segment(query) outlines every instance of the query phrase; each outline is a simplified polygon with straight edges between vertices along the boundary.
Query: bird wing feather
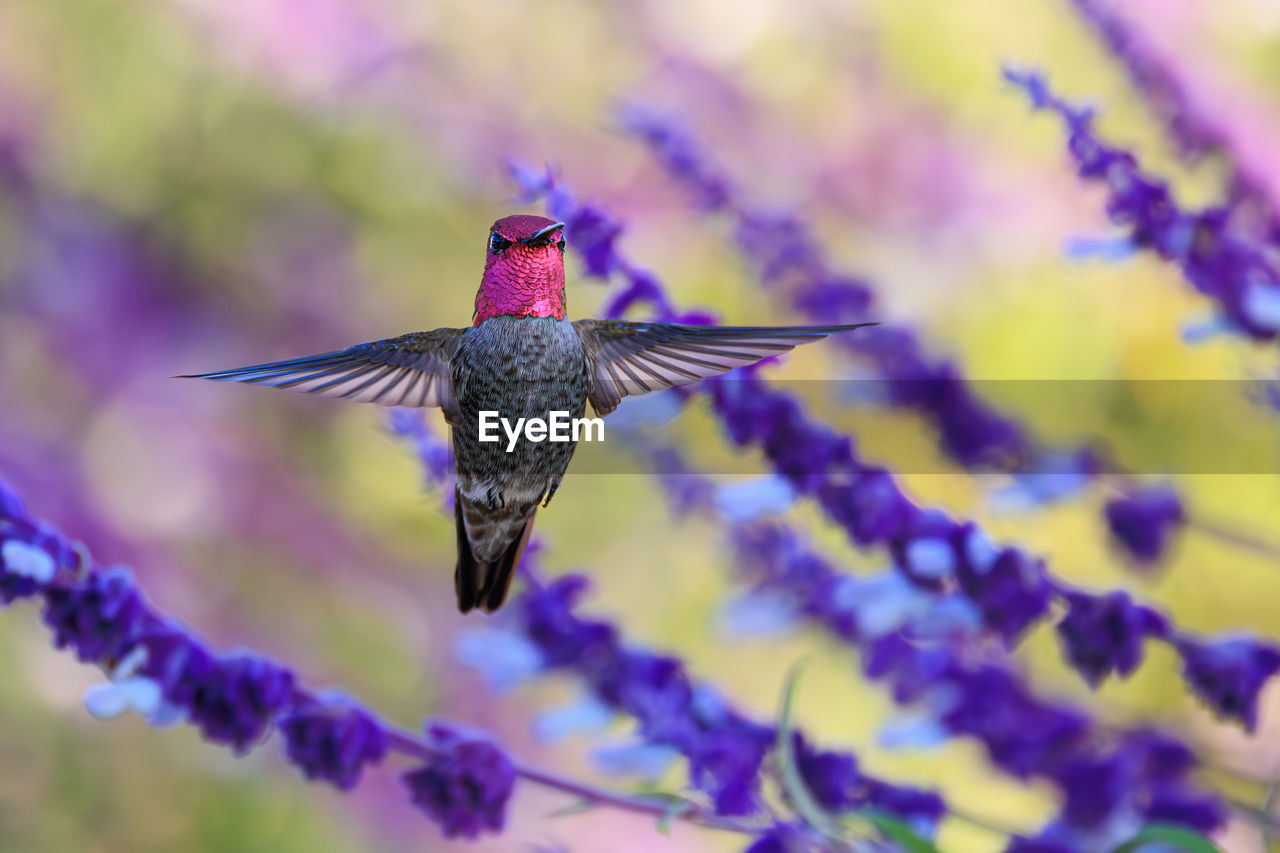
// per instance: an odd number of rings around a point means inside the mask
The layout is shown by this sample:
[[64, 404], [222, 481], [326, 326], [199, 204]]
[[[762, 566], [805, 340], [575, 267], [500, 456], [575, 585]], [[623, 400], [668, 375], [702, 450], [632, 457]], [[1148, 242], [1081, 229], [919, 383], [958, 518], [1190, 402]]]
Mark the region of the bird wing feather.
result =
[[614, 410], [623, 397], [689, 384], [790, 350], [798, 345], [822, 339], [830, 334], [876, 324], [868, 323], [848, 325], [761, 327], [725, 327], [618, 321], [579, 320], [573, 323], [593, 360], [593, 373], [589, 399], [596, 414], [602, 416]]
[[182, 377], [250, 383], [325, 396], [390, 406], [455, 408], [449, 362], [466, 330], [445, 328], [361, 344], [328, 353]]

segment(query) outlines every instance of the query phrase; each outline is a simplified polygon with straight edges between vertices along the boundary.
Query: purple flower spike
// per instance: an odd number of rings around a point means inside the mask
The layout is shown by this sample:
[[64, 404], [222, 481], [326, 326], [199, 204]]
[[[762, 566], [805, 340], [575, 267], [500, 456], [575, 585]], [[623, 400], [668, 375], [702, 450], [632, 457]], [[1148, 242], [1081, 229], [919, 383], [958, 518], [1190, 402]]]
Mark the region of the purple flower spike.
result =
[[1177, 646], [1184, 663], [1184, 676], [1194, 690], [1219, 716], [1240, 721], [1250, 733], [1256, 728], [1259, 694], [1266, 681], [1280, 668], [1280, 652], [1275, 647], [1247, 637], [1234, 637], [1206, 642], [1187, 639], [1178, 640]]
[[80, 661], [89, 662], [119, 659], [135, 640], [145, 614], [139, 595], [128, 572], [121, 568], [91, 575], [85, 582], [71, 586], [51, 585], [45, 591], [45, 607], [42, 618], [53, 634], [56, 648], [72, 647]]
[[1280, 299], [1280, 271], [1264, 247], [1254, 243], [1250, 236], [1234, 226], [1228, 210], [1218, 207], [1187, 211], [1178, 206], [1167, 184], [1142, 170], [1134, 153], [1106, 143], [1094, 130], [1092, 113], [1072, 105], [1054, 95], [1040, 74], [1009, 70], [1004, 77], [1025, 91], [1036, 107], [1052, 111], [1061, 118], [1069, 135], [1068, 146], [1081, 178], [1105, 184], [1108, 191], [1107, 212], [1112, 221], [1126, 229], [1128, 239], [1137, 247], [1149, 248], [1160, 257], [1177, 265], [1191, 286], [1216, 302], [1223, 317], [1240, 333], [1259, 341], [1274, 340], [1280, 331], [1280, 320], [1274, 307]]
[[645, 140], [668, 172], [681, 177], [696, 193], [696, 202], [703, 210], [712, 211], [723, 207], [729, 202], [729, 189], [724, 179], [704, 164], [700, 149], [687, 134], [682, 133], [671, 123], [635, 105], [628, 105], [619, 110], [621, 123], [627, 131]]
[[1142, 564], [1150, 564], [1159, 560], [1165, 553], [1172, 533], [1186, 522], [1186, 514], [1176, 493], [1167, 487], [1158, 487], [1111, 500], [1106, 505], [1105, 513], [1108, 526], [1114, 539], [1130, 557]]
[[343, 702], [328, 706], [321, 705], [292, 713], [278, 724], [286, 739], [289, 758], [311, 779], [325, 779], [342, 790], [349, 790], [357, 784], [365, 764], [377, 764], [387, 752], [387, 739], [384, 731], [374, 718], [361, 709]]
[[1066, 596], [1069, 608], [1067, 616], [1059, 623], [1057, 630], [1070, 664], [1093, 686], [1098, 687], [1112, 672], [1126, 677], [1140, 665], [1143, 655], [1142, 643], [1146, 636], [1162, 636], [1167, 630], [1167, 621], [1151, 609], [1135, 604], [1127, 593], [1118, 591], [1098, 596], [1070, 592]]
[[498, 832], [504, 827], [506, 805], [516, 782], [516, 769], [505, 754], [489, 741], [465, 736], [443, 725], [431, 725], [427, 733], [433, 744], [441, 750], [441, 754], [421, 768], [403, 775], [403, 780], [410, 792], [413, 803], [439, 825], [446, 837], [476, 838], [485, 831]]

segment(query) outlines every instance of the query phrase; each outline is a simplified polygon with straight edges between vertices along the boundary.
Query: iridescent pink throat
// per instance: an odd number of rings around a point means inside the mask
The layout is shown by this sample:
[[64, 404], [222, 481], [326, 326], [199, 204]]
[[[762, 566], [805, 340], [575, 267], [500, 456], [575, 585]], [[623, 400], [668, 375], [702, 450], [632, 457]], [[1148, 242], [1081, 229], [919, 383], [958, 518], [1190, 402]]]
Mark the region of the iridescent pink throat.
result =
[[476, 297], [474, 326], [494, 316], [552, 317], [558, 320], [565, 319], [565, 281], [563, 261], [560, 250], [553, 245], [531, 247], [516, 242], [500, 254], [488, 256], [481, 285]]

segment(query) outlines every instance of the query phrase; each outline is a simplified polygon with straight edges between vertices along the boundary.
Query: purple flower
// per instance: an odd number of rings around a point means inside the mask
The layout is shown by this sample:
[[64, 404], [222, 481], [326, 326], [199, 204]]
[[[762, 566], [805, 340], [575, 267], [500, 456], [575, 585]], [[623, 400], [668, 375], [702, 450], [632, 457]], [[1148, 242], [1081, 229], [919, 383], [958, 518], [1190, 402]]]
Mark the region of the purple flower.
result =
[[611, 318], [624, 316], [631, 306], [638, 304], [656, 302], [663, 298], [663, 292], [651, 274], [641, 271], [637, 271], [628, 277], [627, 287], [611, 297], [602, 310], [602, 316]]
[[1128, 555], [1140, 563], [1152, 563], [1160, 559], [1165, 552], [1173, 530], [1185, 524], [1186, 516], [1178, 494], [1166, 487], [1148, 489], [1109, 501], [1105, 509], [1106, 520], [1112, 536]]
[[387, 751], [387, 736], [376, 720], [360, 708], [342, 702], [328, 705], [318, 705], [293, 711], [280, 721], [279, 728], [285, 737], [288, 757], [311, 779], [325, 779], [344, 791], [358, 784], [364, 765], [379, 763]]
[[1142, 37], [1141, 33], [1113, 9], [1097, 0], [1071, 0], [1078, 12], [1094, 29], [1102, 40], [1125, 67], [1151, 107], [1165, 119], [1175, 139], [1186, 155], [1197, 155], [1222, 146], [1225, 141], [1221, 130], [1193, 111], [1183, 82], [1176, 69], [1163, 60]]
[[178, 627], [168, 626], [145, 633], [139, 640], [147, 654], [140, 673], [158, 682], [167, 703], [187, 710], [207, 690], [206, 685], [212, 682], [216, 662], [212, 653]]
[[1166, 783], [1184, 778], [1195, 766], [1195, 756], [1187, 746], [1169, 735], [1150, 729], [1139, 729], [1126, 733], [1120, 745], [1139, 769], [1140, 776], [1145, 779]]
[[1097, 688], [1112, 672], [1125, 677], [1140, 665], [1143, 655], [1143, 641], [1146, 636], [1162, 636], [1167, 630], [1167, 622], [1158, 614], [1149, 608], [1134, 604], [1127, 592], [1118, 591], [1097, 596], [1080, 593], [1068, 593], [1065, 597], [1069, 607], [1067, 615], [1057, 626], [1057, 631], [1070, 664], [1093, 686]]
[[[899, 348], [901, 357], [896, 369], [890, 372], [888, 387], [895, 404], [919, 409], [929, 414], [938, 427], [941, 444], [946, 453], [967, 467], [993, 466], [1003, 470], [1015, 470], [1022, 465], [1029, 452], [1026, 439], [1015, 422], [993, 411], [975, 397], [955, 364], [949, 361], [928, 362], [923, 359], [913, 338], [903, 336], [896, 342], [887, 336], [879, 344], [887, 353]], [[866, 341], [866, 347], [876, 346], [876, 341]]]
[[1221, 827], [1227, 821], [1227, 811], [1219, 800], [1202, 792], [1176, 785], [1157, 786], [1144, 809], [1144, 816], [1147, 821], [1179, 824], [1201, 833], [1207, 834]]
[[166, 626], [143, 635], [139, 641], [147, 654], [140, 673], [158, 682], [166, 702], [186, 711], [190, 719], [210, 741], [228, 744], [239, 754], [262, 738], [277, 716], [289, 708], [295, 699], [294, 676], [290, 671], [265, 659], [246, 653], [219, 658], [179, 629]]
[[1120, 754], [1103, 758], [1073, 758], [1057, 773], [1057, 780], [1064, 793], [1063, 818], [1073, 826], [1088, 829], [1096, 829], [1102, 826], [1114, 811], [1123, 807], [1131, 793], [1131, 767]]
[[187, 707], [192, 722], [199, 727], [206, 738], [214, 742], [228, 744], [236, 753], [242, 753], [263, 737], [277, 715], [290, 706], [294, 697], [294, 677], [291, 672], [265, 659], [246, 653], [217, 659], [202, 680], [194, 683]]
[[717, 726], [704, 732], [689, 746], [688, 755], [691, 779], [696, 786], [712, 795], [715, 812], [724, 815], [746, 815], [759, 808], [759, 773], [764, 758], [773, 740], [771, 731], [753, 724], [739, 725], [731, 724], [727, 726]]
[[17, 538], [0, 539], [0, 604], [8, 605], [17, 599], [31, 597], [38, 593], [56, 574], [56, 566], [47, 551]]
[[806, 786], [820, 805], [829, 811], [836, 812], [846, 809], [854, 802], [857, 786], [861, 779], [857, 762], [851, 755], [814, 749], [808, 744], [800, 733], [796, 732], [793, 736], [796, 766]]
[[44, 590], [45, 604], [42, 619], [53, 633], [56, 648], [71, 647], [82, 662], [118, 660], [135, 640], [145, 614], [141, 599], [128, 572], [121, 568], [103, 572], [95, 572], [82, 582], [65, 585], [52, 585]]
[[819, 500], [832, 519], [846, 530], [856, 543], [863, 546], [887, 542], [898, 538], [920, 511], [902, 494], [888, 471], [866, 467], [851, 480], [840, 479], [824, 484], [819, 494]]
[[614, 243], [622, 232], [622, 224], [599, 208], [588, 204], [574, 207], [572, 214], [566, 218], [566, 238], [580, 253], [585, 263], [587, 275], [599, 278], [607, 278], [617, 266]]
[[959, 584], [965, 595], [977, 604], [985, 624], [1001, 635], [1011, 646], [1031, 624], [1043, 617], [1048, 608], [1051, 593], [1043, 562], [1016, 548], [1004, 548], [989, 565], [976, 564], [968, 560], [961, 560], [957, 573]]
[[729, 190], [725, 179], [710, 168], [702, 159], [700, 151], [691, 138], [669, 123], [636, 105], [626, 105], [618, 112], [621, 123], [626, 130], [644, 140], [668, 172], [681, 177], [682, 181], [691, 189], [700, 208], [710, 211], [723, 207], [729, 199]]
[[754, 212], [743, 212], [738, 216], [734, 232], [734, 239], [744, 254], [754, 262], [765, 286], [773, 286], [785, 281], [790, 274], [817, 276], [823, 267], [821, 250], [800, 221], [790, 216]]
[[1028, 838], [1020, 836], [1013, 836], [1003, 853], [1079, 853], [1078, 848], [1074, 845], [1057, 838], [1050, 836], [1035, 838]]
[[865, 806], [900, 817], [915, 824], [935, 825], [946, 812], [945, 804], [940, 796], [935, 792], [908, 787], [891, 785], [874, 779], [864, 778], [857, 799], [858, 805]]
[[1063, 762], [1079, 748], [1089, 733], [1088, 719], [1074, 709], [1053, 706], [1039, 701], [1011, 673], [989, 665], [970, 671], [952, 671], [944, 683], [956, 690], [940, 720], [952, 731], [976, 737], [985, 744], [993, 762], [999, 767], [1016, 776], [1041, 775], [1053, 776], [1063, 768]]
[[794, 298], [794, 304], [801, 313], [810, 316], [829, 316], [832, 322], [855, 322], [866, 317], [873, 299], [870, 289], [863, 280], [836, 274], [832, 274], [817, 279], [797, 291]]
[[[666, 171], [706, 210], [728, 209], [734, 220], [733, 239], [755, 268], [764, 287], [786, 292], [793, 306], [811, 319], [824, 321], [865, 319], [874, 306], [874, 295], [866, 281], [834, 272], [829, 266], [821, 245], [804, 222], [794, 216], [748, 208], [730, 194], [728, 181], [695, 146], [691, 136], [674, 122], [646, 113], [643, 120], [627, 127], [646, 144]], [[928, 357], [917, 335], [910, 328], [884, 326], [864, 334], [840, 338], [832, 343], [869, 358], [889, 383], [892, 399], [898, 405], [916, 407], [936, 423], [943, 448], [965, 466], [993, 465], [1007, 470], [1023, 461], [1030, 453], [1030, 442], [1017, 423], [996, 413], [972, 395], [954, 364]], [[707, 187], [714, 187], [715, 203], [706, 205]]]
[[606, 703], [637, 717], [642, 734], [651, 741], [659, 743], [678, 743], [686, 737], [689, 724], [689, 709], [694, 695], [682, 663], [673, 657], [655, 655], [641, 651], [625, 651], [620, 653], [609, 667], [601, 671], [595, 683], [598, 694]]
[[516, 770], [510, 759], [491, 742], [466, 736], [442, 725], [431, 725], [427, 733], [432, 742], [440, 751], [439, 755], [402, 777], [410, 792], [413, 803], [439, 825], [446, 837], [476, 838], [485, 831], [498, 832], [504, 827], [506, 805], [515, 786]]
[[540, 651], [549, 668], [573, 665], [589, 659], [613, 659], [616, 643], [616, 630], [606, 623], [580, 620], [572, 612], [573, 605], [590, 584], [586, 577], [579, 575], [566, 575], [545, 586], [531, 584], [529, 591], [520, 597], [521, 615], [525, 634]]
[[899, 633], [893, 633], [875, 639], [868, 644], [863, 659], [863, 671], [870, 680], [887, 680], [891, 684], [894, 702], [905, 705], [919, 700], [930, 688], [940, 685], [952, 664], [949, 650], [941, 646], [918, 645]]
[[810, 845], [804, 840], [795, 828], [784, 824], [773, 826], [768, 832], [756, 839], [745, 849], [742, 853], [797, 853], [810, 849]]
[[675, 747], [688, 758], [692, 783], [711, 794], [718, 812], [727, 815], [748, 813], [756, 808], [760, 765], [772, 742], [772, 730], [752, 723], [721, 707], [712, 717], [702, 711], [681, 664], [674, 659], [619, 647], [616, 630], [606, 623], [578, 618], [572, 611], [573, 603], [588, 583], [581, 576], [568, 576], [543, 587], [533, 583], [520, 599], [525, 635], [540, 649], [549, 668], [573, 667], [584, 677], [604, 703], [635, 716], [648, 742]]
[[1256, 728], [1259, 693], [1266, 682], [1280, 667], [1280, 649], [1248, 637], [1238, 637], [1209, 641], [1181, 639], [1176, 644], [1182, 657], [1184, 676], [1195, 692], [1221, 717], [1238, 720], [1250, 733]]
[[1194, 212], [1179, 209], [1167, 184], [1142, 172], [1133, 153], [1104, 143], [1094, 131], [1092, 114], [1055, 97], [1039, 74], [1007, 70], [1004, 77], [1027, 92], [1035, 107], [1054, 111], [1063, 121], [1068, 131], [1068, 147], [1082, 178], [1106, 184], [1109, 194], [1106, 211], [1114, 223], [1125, 227], [1134, 246], [1146, 247], [1179, 266], [1190, 285], [1216, 302], [1225, 319], [1242, 333], [1257, 340], [1272, 340], [1280, 329], [1280, 273], [1266, 251], [1237, 229], [1227, 211], [1217, 206]]
[[411, 441], [423, 472], [426, 485], [431, 488], [447, 483], [454, 471], [452, 449], [447, 439], [432, 433], [427, 427], [422, 409], [396, 408], [388, 410], [387, 425], [393, 434]]

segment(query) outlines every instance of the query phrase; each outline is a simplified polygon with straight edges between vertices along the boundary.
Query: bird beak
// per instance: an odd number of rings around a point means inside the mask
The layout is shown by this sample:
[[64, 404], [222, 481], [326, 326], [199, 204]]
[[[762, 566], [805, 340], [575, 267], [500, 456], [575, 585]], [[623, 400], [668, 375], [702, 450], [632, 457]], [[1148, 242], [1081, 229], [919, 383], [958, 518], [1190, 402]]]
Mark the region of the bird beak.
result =
[[548, 238], [553, 234], [565, 228], [567, 223], [561, 222], [557, 222], [540, 230], [533, 235], [521, 241], [526, 244], [532, 246], [537, 245]]

